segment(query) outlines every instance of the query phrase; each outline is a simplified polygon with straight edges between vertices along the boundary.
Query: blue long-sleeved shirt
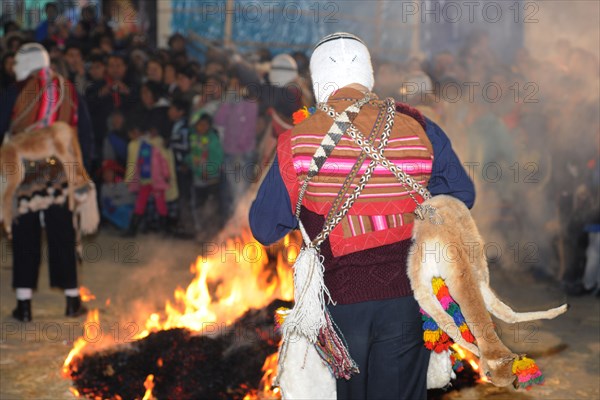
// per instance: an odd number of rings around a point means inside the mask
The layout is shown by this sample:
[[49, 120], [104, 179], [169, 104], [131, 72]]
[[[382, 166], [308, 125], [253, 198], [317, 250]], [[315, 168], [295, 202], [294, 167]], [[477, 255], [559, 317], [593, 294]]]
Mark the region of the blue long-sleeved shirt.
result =
[[[263, 182], [251, 207], [249, 218], [252, 232], [255, 238], [261, 243], [266, 245], [276, 242], [298, 226], [298, 222], [291, 208], [290, 198], [280, 173], [277, 155]], [[426, 118], [426, 133], [433, 147], [434, 157], [431, 176], [428, 185], [428, 189], [432, 195], [446, 194], [457, 198], [464, 202], [467, 207], [471, 208], [474, 204], [475, 196], [474, 185], [451, 146], [451, 142], [445, 133], [437, 124]]]

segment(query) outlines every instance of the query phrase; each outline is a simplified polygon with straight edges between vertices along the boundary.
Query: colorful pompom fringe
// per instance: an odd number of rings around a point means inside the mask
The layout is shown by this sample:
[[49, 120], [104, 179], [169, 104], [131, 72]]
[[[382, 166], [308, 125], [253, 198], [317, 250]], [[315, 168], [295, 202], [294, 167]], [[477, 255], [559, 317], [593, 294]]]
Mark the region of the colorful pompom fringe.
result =
[[294, 125], [296, 125], [300, 123], [310, 116], [315, 113], [316, 109], [313, 107], [307, 108], [306, 106], [301, 109], [293, 113], [292, 116]]
[[[444, 309], [453, 319], [455, 323], [459, 328], [462, 336], [468, 343], [474, 343], [475, 339], [470, 331], [462, 314], [459, 306], [450, 295], [449, 290], [442, 278], [437, 277], [432, 279], [432, 288], [436, 297]], [[421, 309], [424, 333], [423, 336], [425, 345], [428, 349], [439, 353], [449, 349], [453, 342], [450, 338], [425, 311]]]
[[519, 388], [523, 388], [529, 390], [532, 386], [537, 385], [541, 385], [544, 380], [542, 373], [537, 365], [534, 360], [526, 357], [521, 357], [513, 361], [512, 373], [517, 377], [518, 381], [516, 385]]
[[462, 359], [458, 353], [452, 349], [451, 348], [450, 359], [452, 366], [452, 368], [455, 373], [461, 372], [464, 368], [464, 364], [462, 361]]

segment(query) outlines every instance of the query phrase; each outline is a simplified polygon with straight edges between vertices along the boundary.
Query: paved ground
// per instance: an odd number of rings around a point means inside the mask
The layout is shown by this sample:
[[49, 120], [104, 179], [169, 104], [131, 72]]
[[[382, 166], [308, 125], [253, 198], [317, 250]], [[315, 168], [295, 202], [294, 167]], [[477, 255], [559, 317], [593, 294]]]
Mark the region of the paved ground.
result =
[[[89, 304], [100, 309], [103, 336], [110, 336], [123, 341], [140, 328], [136, 325], [151, 312], [162, 310], [166, 300], [172, 298], [173, 290], [179, 285], [186, 287], [191, 279], [189, 265], [200, 252], [199, 246], [188, 242], [174, 241], [151, 235], [128, 241], [104, 233], [86, 242], [84, 249], [87, 261], [81, 272], [81, 280], [97, 297]], [[14, 295], [11, 289], [11, 261], [10, 248], [5, 238], [1, 238], [0, 271], [0, 399], [66, 399], [73, 398], [69, 390], [70, 383], [60, 377], [60, 367], [72, 346], [72, 342], [80, 333], [84, 319], [73, 320], [62, 317], [64, 310], [64, 299], [61, 293], [48, 289], [47, 266], [43, 264], [39, 290], [34, 296], [34, 322], [26, 324], [16, 323], [9, 316], [14, 304]], [[546, 375], [546, 385], [526, 392], [495, 388], [483, 383], [473, 388], [447, 394], [446, 399], [477, 399], [481, 398], [502, 399], [600, 399], [600, 301], [595, 297], [568, 298], [571, 308], [567, 314], [555, 320], [512, 326], [498, 323], [505, 343], [515, 351], [526, 352], [535, 358]], [[556, 306], [568, 300], [554, 284], [537, 282], [527, 276], [519, 276], [492, 269], [492, 285], [502, 297], [519, 312]]]

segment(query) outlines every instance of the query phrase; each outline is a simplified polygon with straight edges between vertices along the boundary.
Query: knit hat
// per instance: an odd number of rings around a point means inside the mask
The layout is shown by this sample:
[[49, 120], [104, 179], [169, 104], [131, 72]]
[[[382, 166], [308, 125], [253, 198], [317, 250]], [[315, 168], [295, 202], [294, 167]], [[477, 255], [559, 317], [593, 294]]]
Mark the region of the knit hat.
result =
[[353, 83], [364, 85], [368, 90], [372, 90], [374, 83], [373, 69], [369, 52], [364, 42], [356, 36], [348, 33], [339, 32], [324, 37], [315, 47], [310, 60], [310, 68], [314, 92], [318, 102], [325, 102], [334, 91]]
[[287, 54], [280, 54], [273, 58], [269, 73], [269, 81], [276, 86], [284, 86], [298, 77], [298, 71], [297, 64], [294, 58]]
[[45, 48], [41, 44], [35, 43], [27, 43], [20, 47], [15, 56], [15, 62], [14, 69], [17, 81], [23, 81], [34, 72], [50, 66], [50, 60], [49, 55]]

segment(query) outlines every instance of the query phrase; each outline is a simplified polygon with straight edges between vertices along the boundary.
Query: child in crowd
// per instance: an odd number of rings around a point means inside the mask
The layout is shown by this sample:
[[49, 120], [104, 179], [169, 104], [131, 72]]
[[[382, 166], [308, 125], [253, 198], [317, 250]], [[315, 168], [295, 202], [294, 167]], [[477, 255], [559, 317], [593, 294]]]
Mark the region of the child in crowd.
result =
[[137, 229], [146, 210], [148, 199], [152, 194], [160, 219], [161, 226], [166, 230], [168, 210], [164, 193], [169, 189], [171, 177], [168, 153], [164, 146], [163, 140], [155, 129], [143, 131], [142, 124], [139, 120], [133, 119], [129, 126], [128, 131], [130, 142], [128, 146], [127, 169], [125, 180], [128, 184], [131, 192], [136, 193], [136, 198], [133, 216], [126, 236], [135, 236]]
[[102, 217], [120, 229], [124, 230], [129, 227], [134, 206], [135, 198], [132, 193], [128, 190], [127, 184], [123, 181], [124, 168], [112, 159], [103, 160], [101, 171], [100, 171], [103, 183], [101, 187], [100, 198], [100, 202]]
[[[149, 131], [153, 131], [163, 139], [163, 143], [168, 144], [170, 140], [170, 133], [172, 124], [168, 117], [169, 104], [168, 100], [164, 97], [164, 91], [161, 83], [150, 81], [146, 81], [141, 88], [141, 112], [143, 116], [145, 130]], [[175, 165], [171, 148], [165, 152], [172, 180], [166, 193], [166, 198], [168, 210], [168, 222], [166, 227], [160, 227], [170, 230], [174, 227], [178, 214], [178, 188], [175, 170]], [[150, 205], [148, 215], [151, 221], [156, 220], [158, 205], [153, 202]], [[158, 213], [158, 218], [160, 221], [160, 213]], [[158, 224], [163, 225], [162, 220]]]
[[205, 211], [207, 201], [211, 198], [217, 201], [212, 204], [218, 204], [220, 176], [221, 176], [221, 167], [223, 160], [223, 150], [217, 133], [212, 124], [212, 117], [207, 114], [202, 114], [194, 125], [194, 130], [190, 135], [190, 152], [187, 158], [187, 162], [192, 171], [193, 179], [192, 202], [194, 221], [197, 234], [200, 234], [203, 227], [206, 232], [206, 228], [212, 226], [218, 226], [218, 224], [207, 224], [208, 217], [220, 215], [218, 212], [209, 213]]
[[192, 179], [190, 167], [186, 164], [186, 158], [189, 152], [189, 134], [187, 120], [187, 115], [189, 108], [189, 102], [180, 97], [176, 97], [171, 103], [168, 112], [169, 119], [172, 124], [169, 146], [173, 153], [175, 161], [175, 168], [177, 179], [177, 185], [179, 189], [179, 201], [178, 214], [174, 226], [176, 236], [182, 237], [186, 237], [190, 236], [193, 229], [190, 203]]
[[125, 118], [123, 112], [120, 110], [114, 110], [110, 115], [108, 121], [108, 133], [105, 139], [103, 147], [103, 160], [112, 160], [116, 161], [118, 165], [124, 168], [127, 161], [127, 154], [128, 138], [125, 126]]

